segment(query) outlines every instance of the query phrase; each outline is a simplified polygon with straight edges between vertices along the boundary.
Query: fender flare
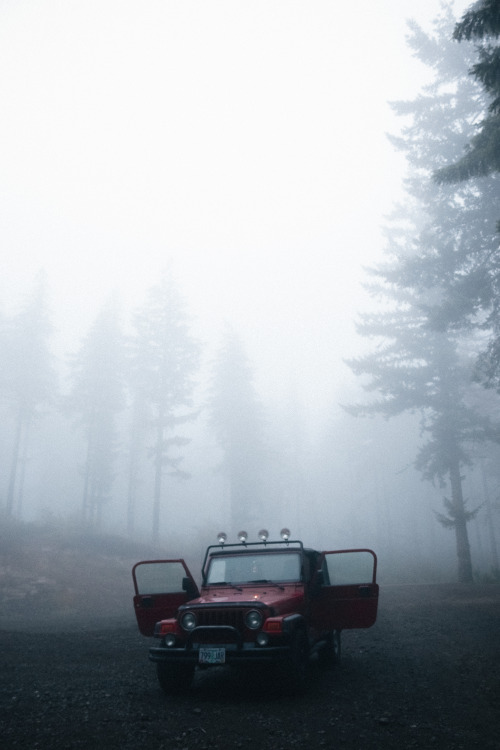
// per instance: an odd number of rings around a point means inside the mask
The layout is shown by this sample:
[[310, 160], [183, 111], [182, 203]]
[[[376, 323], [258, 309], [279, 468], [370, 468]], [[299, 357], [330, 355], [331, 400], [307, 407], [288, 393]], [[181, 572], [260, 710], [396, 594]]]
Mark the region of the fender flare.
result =
[[307, 633], [306, 622], [304, 616], [298, 613], [296, 613], [289, 616], [286, 616], [283, 620], [283, 633], [290, 636], [300, 629]]

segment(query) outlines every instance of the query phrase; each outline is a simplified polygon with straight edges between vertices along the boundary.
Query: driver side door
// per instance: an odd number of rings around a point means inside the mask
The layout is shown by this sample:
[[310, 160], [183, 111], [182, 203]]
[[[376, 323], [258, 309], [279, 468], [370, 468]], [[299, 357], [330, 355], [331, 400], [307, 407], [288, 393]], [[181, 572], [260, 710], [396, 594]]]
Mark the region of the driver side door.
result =
[[176, 615], [178, 607], [199, 595], [197, 586], [184, 560], [162, 560], [144, 561], [136, 563], [132, 570], [135, 594], [133, 600], [135, 613], [139, 629], [142, 635], [153, 636], [156, 623], [161, 620], [170, 618]]

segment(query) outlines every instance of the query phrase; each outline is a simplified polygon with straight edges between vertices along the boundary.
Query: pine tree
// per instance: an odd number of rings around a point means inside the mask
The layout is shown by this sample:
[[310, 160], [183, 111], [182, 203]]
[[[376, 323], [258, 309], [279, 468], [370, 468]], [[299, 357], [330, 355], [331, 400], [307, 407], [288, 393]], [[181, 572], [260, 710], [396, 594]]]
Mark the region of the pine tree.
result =
[[446, 186], [453, 186], [457, 192], [468, 186], [469, 197], [464, 204], [462, 227], [469, 227], [469, 239], [464, 253], [454, 258], [452, 272], [448, 279], [445, 302], [439, 312], [442, 323], [467, 323], [488, 331], [488, 340], [478, 359], [476, 375], [487, 387], [495, 387], [500, 393], [500, 245], [498, 235], [500, 227], [498, 203], [500, 192], [500, 49], [498, 42], [500, 31], [500, 0], [481, 0], [470, 8], [455, 27], [453, 35], [464, 58], [470, 59], [470, 46], [466, 42], [475, 41], [475, 55], [469, 66], [471, 80], [480, 88], [482, 96], [475, 101], [474, 118], [466, 143], [457, 148], [457, 143], [450, 139], [442, 154], [441, 164], [436, 162], [434, 176], [437, 183]]
[[350, 362], [355, 374], [369, 376], [368, 390], [380, 392], [381, 398], [367, 405], [350, 408], [354, 414], [380, 413], [388, 417], [408, 411], [420, 412], [422, 433], [427, 439], [416, 458], [415, 464], [425, 478], [450, 487], [450, 498], [444, 497], [445, 514], [438, 514], [438, 521], [455, 530], [459, 581], [466, 582], [473, 580], [467, 526], [476, 511], [467, 508], [462, 489], [462, 469], [472, 461], [470, 447], [473, 441], [495, 439], [495, 431], [489, 420], [467, 405], [471, 368], [465, 353], [464, 320], [470, 320], [477, 314], [477, 302], [469, 292], [474, 280], [481, 285], [481, 269], [472, 269], [469, 278], [457, 277], [457, 265], [470, 263], [472, 246], [489, 236], [494, 214], [492, 200], [485, 200], [476, 185], [438, 186], [432, 179], [433, 168], [450, 150], [465, 142], [471, 130], [476, 106], [481, 100], [481, 91], [467, 73], [467, 61], [453, 50], [451, 40], [452, 17], [448, 7], [434, 25], [434, 35], [427, 35], [414, 23], [410, 43], [416, 55], [434, 70], [435, 78], [413, 102], [396, 102], [394, 110], [407, 118], [400, 138], [393, 138], [393, 143], [405, 153], [409, 168], [405, 184], [407, 199], [396, 208], [387, 229], [387, 261], [371, 271], [377, 281], [371, 290], [383, 300], [382, 312], [364, 316], [359, 327], [360, 333], [381, 342], [373, 353]]
[[456, 24], [453, 35], [454, 39], [460, 42], [464, 40], [476, 42], [476, 49], [479, 60], [471, 67], [470, 72], [482, 85], [489, 99], [488, 111], [480, 110], [481, 119], [475, 133], [472, 137], [464, 155], [454, 164], [440, 169], [436, 174], [437, 181], [458, 182], [473, 177], [484, 176], [500, 170], [500, 48], [497, 42], [500, 32], [500, 0], [481, 0], [466, 12], [460, 22]]
[[264, 421], [262, 407], [258, 400], [253, 381], [253, 373], [240, 338], [231, 328], [227, 326], [223, 344], [217, 355], [213, 368], [209, 406], [211, 421], [215, 436], [223, 452], [222, 470], [228, 482], [231, 521], [235, 534], [243, 524], [262, 524], [263, 500], [263, 491], [266, 456], [264, 434]]
[[133, 379], [128, 376], [129, 388], [131, 395], [130, 424], [128, 446], [128, 476], [127, 499], [127, 535], [133, 539], [135, 533], [137, 501], [141, 477], [141, 466], [143, 461], [148, 436], [149, 416], [149, 409], [145, 393], [134, 387]]
[[[194, 376], [198, 368], [200, 348], [190, 331], [190, 323], [184, 302], [175, 283], [172, 273], [168, 271], [164, 273], [159, 283], [150, 288], [145, 304], [135, 316], [130, 371], [130, 380], [135, 399], [141, 400], [149, 411], [150, 424], [153, 433], [151, 455], [154, 468], [154, 487], [152, 533], [153, 542], [158, 543], [160, 535], [160, 513], [163, 497], [163, 478], [166, 467], [171, 475], [181, 478], [188, 478], [188, 474], [181, 469], [182, 456], [173, 454], [173, 450], [183, 448], [190, 440], [176, 433], [177, 426], [196, 418], [197, 414], [191, 410], [194, 385]], [[129, 514], [133, 514], [133, 495], [130, 496]]]
[[117, 448], [117, 416], [125, 406], [124, 391], [124, 344], [115, 303], [107, 303], [96, 318], [76, 355], [71, 360], [71, 389], [65, 403], [68, 411], [78, 416], [78, 422], [84, 431], [86, 449], [83, 464], [83, 486], [81, 516], [83, 526], [93, 531], [100, 528], [103, 508], [110, 498], [114, 479], [114, 464]]
[[496, 432], [489, 420], [467, 405], [467, 392], [470, 385], [470, 364], [461, 358], [457, 342], [449, 333], [430, 331], [420, 294], [403, 294], [383, 291], [386, 301], [392, 297], [395, 305], [392, 311], [364, 316], [358, 328], [360, 333], [381, 342], [372, 353], [350, 361], [350, 365], [356, 375], [369, 377], [366, 389], [381, 394], [380, 398], [366, 404], [349, 406], [348, 411], [357, 416], [380, 414], [388, 418], [408, 411], [421, 413], [421, 433], [426, 439], [415, 458], [415, 465], [425, 479], [438, 482], [441, 487], [449, 486], [450, 498], [444, 497], [445, 514], [437, 514], [438, 520], [445, 526], [455, 531], [458, 563], [458, 578], [460, 582], [472, 582], [472, 565], [466, 524], [475, 516], [477, 509], [468, 509], [462, 492], [463, 467], [471, 464], [471, 448], [477, 441], [494, 439]]
[[40, 419], [44, 408], [49, 407], [55, 400], [58, 385], [52, 355], [49, 348], [49, 342], [52, 331], [47, 308], [45, 275], [41, 272], [37, 277], [33, 292], [17, 315], [3, 320], [3, 329], [1, 337], [2, 353], [2, 364], [0, 380], [1, 397], [14, 420], [13, 446], [6, 500], [6, 511], [10, 516], [14, 513], [16, 501], [20, 507], [25, 463], [22, 458], [26, 456], [29, 437], [34, 424]]
[[[433, 71], [434, 78], [413, 101], [397, 102], [393, 104], [395, 112], [406, 119], [400, 136], [390, 138], [394, 146], [403, 152], [412, 170], [405, 181], [406, 197], [404, 204], [397, 208], [396, 216], [401, 224], [399, 282], [404, 283], [405, 278], [423, 290], [433, 288], [439, 292], [429, 303], [429, 320], [437, 330], [469, 328], [478, 322], [487, 326], [486, 320], [477, 321], [480, 311], [491, 302], [494, 293], [482, 258], [495, 252], [496, 244], [494, 233], [497, 210], [498, 182], [495, 178], [456, 185], [436, 185], [431, 178], [435, 169], [463, 149], [474, 130], [477, 113], [484, 105], [484, 96], [479, 85], [469, 76], [468, 71], [474, 57], [470, 45], [460, 49], [451, 39], [454, 20], [449, 10], [434, 23], [434, 33], [429, 36], [413, 23], [409, 43], [416, 57]], [[410, 240], [406, 227], [415, 223], [417, 211], [420, 224]], [[392, 227], [391, 240], [393, 246], [398, 240]]]

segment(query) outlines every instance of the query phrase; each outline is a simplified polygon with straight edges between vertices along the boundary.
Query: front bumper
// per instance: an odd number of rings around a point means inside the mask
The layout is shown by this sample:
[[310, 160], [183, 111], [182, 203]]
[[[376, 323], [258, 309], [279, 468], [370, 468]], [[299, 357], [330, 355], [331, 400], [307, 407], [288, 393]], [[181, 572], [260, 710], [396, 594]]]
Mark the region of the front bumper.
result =
[[[217, 648], [225, 648], [225, 663], [248, 662], [261, 663], [277, 661], [286, 657], [290, 652], [289, 646], [268, 646], [260, 647], [253, 644], [244, 644], [242, 648], [235, 648], [233, 644], [212, 644]], [[190, 649], [185, 648], [167, 647], [152, 647], [149, 652], [149, 659], [154, 662], [159, 663], [186, 663], [197, 664], [199, 661], [199, 648], [195, 647]], [[211, 644], [203, 644], [203, 648], [207, 648]]]
[[[199, 663], [199, 648], [213, 648], [225, 650], [225, 663], [246, 662], [262, 663], [276, 661], [284, 658], [291, 653], [289, 642], [278, 645], [259, 646], [254, 642], [245, 642], [242, 636], [235, 628], [227, 626], [207, 626], [194, 629], [189, 635], [185, 645], [172, 647], [160, 646], [150, 648], [149, 655], [150, 660], [157, 663], [186, 663], [195, 664]], [[226, 642], [221, 636], [224, 632], [230, 636]], [[206, 637], [210, 635], [217, 636], [212, 639]], [[198, 640], [202, 633], [203, 638]]]

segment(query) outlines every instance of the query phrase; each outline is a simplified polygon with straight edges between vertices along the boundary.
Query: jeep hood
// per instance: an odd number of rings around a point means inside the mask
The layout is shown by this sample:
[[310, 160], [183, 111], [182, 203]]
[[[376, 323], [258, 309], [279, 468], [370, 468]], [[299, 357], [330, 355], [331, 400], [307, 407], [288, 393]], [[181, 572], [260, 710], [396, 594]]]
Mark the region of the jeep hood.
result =
[[239, 586], [211, 587], [202, 591], [201, 596], [188, 602], [184, 607], [197, 606], [216, 606], [220, 605], [251, 606], [260, 603], [272, 608], [276, 614], [298, 609], [304, 598], [304, 590], [301, 584], [288, 585], [264, 584], [252, 586], [245, 585]]

